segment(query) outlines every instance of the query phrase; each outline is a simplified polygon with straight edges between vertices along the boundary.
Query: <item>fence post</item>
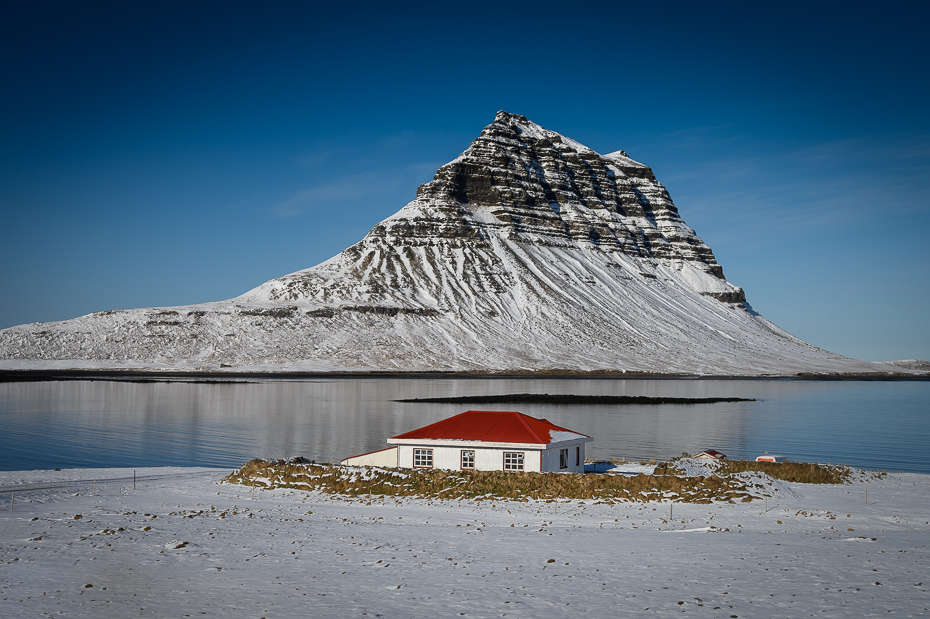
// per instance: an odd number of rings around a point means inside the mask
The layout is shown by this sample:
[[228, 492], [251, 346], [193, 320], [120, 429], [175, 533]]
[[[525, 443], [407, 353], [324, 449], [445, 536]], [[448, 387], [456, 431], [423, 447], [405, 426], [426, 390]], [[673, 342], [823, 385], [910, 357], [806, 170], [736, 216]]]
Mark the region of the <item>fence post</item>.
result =
[[135, 492], [136, 488], [136, 472], [134, 469], [133, 474], [133, 489]]
[[13, 512], [13, 508], [15, 497], [15, 493], [11, 493], [11, 500], [10, 511]]

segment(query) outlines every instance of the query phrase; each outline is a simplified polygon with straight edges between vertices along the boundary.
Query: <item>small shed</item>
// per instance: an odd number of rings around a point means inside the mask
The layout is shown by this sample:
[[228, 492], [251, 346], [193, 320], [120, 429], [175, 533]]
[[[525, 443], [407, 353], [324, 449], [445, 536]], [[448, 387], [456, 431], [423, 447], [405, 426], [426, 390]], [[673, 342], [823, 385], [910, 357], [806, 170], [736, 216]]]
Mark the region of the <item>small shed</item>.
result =
[[787, 460], [785, 456], [777, 455], [773, 455], [765, 454], [756, 458], [756, 461], [761, 462], [786, 462]]
[[395, 466], [401, 468], [432, 468], [450, 470], [515, 471], [584, 473], [585, 444], [594, 440], [589, 436], [558, 426], [545, 419], [539, 419], [518, 412], [486, 411], [468, 411], [421, 428], [387, 439], [393, 446], [386, 449], [344, 459], [341, 464], [356, 466]]
[[723, 460], [727, 459], [727, 456], [721, 452], [713, 449], [710, 449], [694, 455], [693, 457], [695, 458], [712, 459]]

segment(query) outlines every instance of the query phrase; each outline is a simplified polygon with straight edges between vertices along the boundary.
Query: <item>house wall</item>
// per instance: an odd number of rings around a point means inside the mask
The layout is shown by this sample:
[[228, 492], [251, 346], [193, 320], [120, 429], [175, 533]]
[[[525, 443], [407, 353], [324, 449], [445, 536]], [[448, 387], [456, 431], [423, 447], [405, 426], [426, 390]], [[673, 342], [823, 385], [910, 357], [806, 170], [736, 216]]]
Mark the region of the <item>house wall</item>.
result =
[[[516, 451], [524, 453], [524, 471], [539, 472], [541, 462], [539, 449], [512, 448], [484, 448], [465, 444], [456, 447], [428, 445], [399, 445], [399, 467], [413, 468], [413, 457], [414, 449], [424, 448], [433, 450], [433, 468], [451, 470], [461, 470], [461, 450], [475, 450], [475, 470], [494, 471], [503, 470], [504, 452], [512, 452]], [[558, 454], [556, 454], [556, 466], [558, 466]]]
[[[475, 470], [494, 471], [503, 469], [504, 452], [520, 451], [524, 453], [524, 470], [531, 472], [563, 472], [584, 473], [585, 443], [580, 441], [545, 449], [507, 448], [492, 448], [471, 446], [466, 443], [454, 446], [440, 446], [427, 444], [419, 445], [399, 445], [398, 466], [412, 468], [414, 449], [424, 448], [433, 450], [433, 468], [451, 470], [461, 470], [461, 451], [467, 449], [474, 450], [476, 454]], [[561, 449], [568, 449], [568, 468], [560, 468], [560, 453]], [[581, 449], [576, 466], [576, 447]]]
[[[585, 445], [584, 441], [575, 443], [564, 444], [544, 450], [542, 453], [541, 472], [561, 472], [584, 473]], [[564, 469], [560, 468], [560, 451], [563, 449], [568, 449], [568, 467]], [[580, 447], [580, 453], [578, 459], [578, 465], [575, 464], [576, 460], [576, 447]]]
[[389, 468], [393, 468], [397, 466], [397, 446], [370, 453], [343, 459], [340, 464], [351, 466], [375, 466]]

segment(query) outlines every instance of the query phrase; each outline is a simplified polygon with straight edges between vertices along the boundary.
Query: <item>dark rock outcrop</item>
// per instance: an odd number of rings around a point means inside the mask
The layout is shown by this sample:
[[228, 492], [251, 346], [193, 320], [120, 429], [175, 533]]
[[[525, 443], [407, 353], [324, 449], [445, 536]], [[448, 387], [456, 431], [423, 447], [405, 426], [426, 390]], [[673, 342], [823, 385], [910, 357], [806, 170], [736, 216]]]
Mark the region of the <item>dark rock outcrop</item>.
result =
[[735, 289], [737, 290], [720, 292], [707, 292], [707, 291], [700, 293], [706, 296], [717, 299], [719, 301], [729, 303], [746, 303], [746, 298], [742, 288]]

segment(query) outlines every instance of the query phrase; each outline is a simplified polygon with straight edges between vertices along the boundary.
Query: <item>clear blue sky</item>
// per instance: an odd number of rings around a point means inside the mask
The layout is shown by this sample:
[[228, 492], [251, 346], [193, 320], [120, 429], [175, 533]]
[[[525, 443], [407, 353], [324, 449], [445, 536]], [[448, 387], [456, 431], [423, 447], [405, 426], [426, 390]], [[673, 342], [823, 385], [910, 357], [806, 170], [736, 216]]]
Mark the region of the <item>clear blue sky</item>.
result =
[[817, 346], [863, 359], [930, 358], [930, 126], [928, 9], [921, 3], [584, 3], [333, 3], [47, 2], [5, 3], [0, 16], [0, 231], [0, 328], [27, 322], [61, 320], [105, 309], [186, 304], [230, 298], [274, 277], [314, 265], [353, 243], [415, 196], [416, 187], [467, 147], [499, 109], [518, 113], [604, 153], [622, 149], [654, 169], [687, 221], [714, 250], [729, 280], [744, 287], [753, 307], [782, 327]]

